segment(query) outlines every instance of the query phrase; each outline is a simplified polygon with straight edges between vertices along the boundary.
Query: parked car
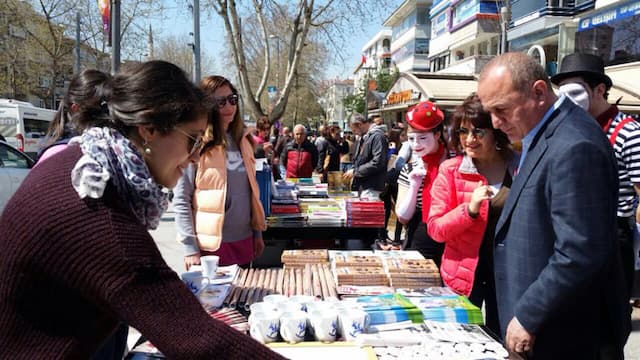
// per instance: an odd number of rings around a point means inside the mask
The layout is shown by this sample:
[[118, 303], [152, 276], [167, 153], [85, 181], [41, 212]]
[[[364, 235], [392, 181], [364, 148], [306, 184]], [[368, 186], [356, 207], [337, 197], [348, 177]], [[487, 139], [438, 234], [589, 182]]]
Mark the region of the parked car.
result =
[[0, 215], [11, 197], [17, 190], [24, 179], [34, 164], [33, 160], [25, 154], [14, 147], [3, 141], [0, 141]]

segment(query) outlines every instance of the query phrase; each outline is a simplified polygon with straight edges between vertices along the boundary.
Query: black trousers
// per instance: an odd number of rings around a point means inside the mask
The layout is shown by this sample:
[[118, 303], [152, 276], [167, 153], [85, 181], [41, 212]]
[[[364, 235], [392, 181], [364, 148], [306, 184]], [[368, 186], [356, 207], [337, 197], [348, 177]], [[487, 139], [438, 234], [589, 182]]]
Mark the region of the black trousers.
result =
[[404, 249], [416, 250], [420, 252], [425, 258], [434, 260], [439, 270], [440, 267], [442, 256], [444, 249], [444, 243], [437, 242], [428, 235], [426, 225], [422, 220], [422, 216], [421, 209], [416, 209], [416, 212], [407, 225], [407, 237]]
[[633, 244], [634, 230], [635, 222], [633, 217], [618, 217], [617, 237], [621, 255], [621, 262], [622, 264], [624, 277], [628, 298], [631, 298], [634, 279], [635, 267]]

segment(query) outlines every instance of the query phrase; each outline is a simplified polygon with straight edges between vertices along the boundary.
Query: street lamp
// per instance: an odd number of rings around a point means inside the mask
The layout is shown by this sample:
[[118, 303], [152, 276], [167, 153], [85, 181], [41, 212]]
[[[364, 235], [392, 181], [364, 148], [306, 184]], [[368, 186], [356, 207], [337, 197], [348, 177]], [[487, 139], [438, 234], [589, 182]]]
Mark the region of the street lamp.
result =
[[279, 79], [280, 59], [279, 61], [280, 55], [280, 37], [274, 34], [270, 34], [269, 37], [271, 39], [276, 39], [276, 49], [277, 55], [276, 76], [276, 88], [279, 92]]

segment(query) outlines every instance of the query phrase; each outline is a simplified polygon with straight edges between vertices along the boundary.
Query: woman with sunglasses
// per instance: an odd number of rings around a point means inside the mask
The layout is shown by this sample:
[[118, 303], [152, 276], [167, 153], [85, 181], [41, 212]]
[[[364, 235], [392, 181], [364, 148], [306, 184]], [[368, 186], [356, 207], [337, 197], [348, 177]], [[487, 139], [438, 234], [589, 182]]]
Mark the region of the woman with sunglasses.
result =
[[111, 98], [108, 102], [110, 118], [98, 122], [70, 141], [67, 148], [33, 169], [7, 205], [0, 219], [0, 286], [0, 350], [4, 357], [31, 359], [88, 359], [121, 321], [133, 326], [169, 359], [228, 359], [282, 358], [249, 337], [212, 318], [164, 260], [148, 230], [156, 228], [168, 204], [166, 188], [174, 187], [187, 165], [198, 160], [202, 135], [206, 129], [207, 119], [202, 93], [178, 66], [162, 61], [127, 64], [111, 81]]
[[428, 236], [425, 225], [431, 200], [429, 191], [434, 178], [437, 174], [440, 163], [445, 160], [447, 156], [446, 145], [442, 134], [444, 114], [434, 103], [424, 100], [409, 110], [406, 115], [408, 129], [407, 138], [412, 151], [412, 159], [404, 165], [398, 178], [398, 190], [395, 211], [399, 222], [407, 226], [407, 236], [403, 245], [393, 244], [392, 248], [399, 247], [418, 250], [425, 258], [432, 259], [439, 266], [442, 253], [443, 245], [435, 241]]
[[434, 239], [445, 244], [440, 271], [444, 283], [457, 293], [467, 296], [476, 306], [481, 307], [484, 300], [486, 309], [486, 325], [498, 335], [499, 328], [493, 271], [493, 243], [495, 227], [509, 192], [514, 172], [518, 163], [518, 156], [512, 151], [507, 137], [502, 131], [493, 128], [490, 114], [484, 111], [477, 95], [472, 94], [453, 113], [453, 127], [455, 135], [452, 139], [452, 145], [464, 154], [443, 162], [431, 190], [432, 201], [427, 224], [429, 235]]
[[264, 211], [260, 200], [259, 189], [257, 184], [252, 136], [245, 126], [237, 107], [238, 97], [236, 88], [225, 78], [220, 76], [209, 76], [202, 80], [200, 86], [205, 95], [218, 105], [210, 112], [206, 136], [206, 144], [197, 165], [186, 168], [183, 176], [174, 190], [174, 204], [178, 236], [185, 249], [185, 266], [188, 270], [193, 265], [200, 264], [200, 257], [206, 255], [217, 255], [221, 266], [236, 264], [245, 266], [261, 254], [264, 248], [262, 233], [266, 228]]

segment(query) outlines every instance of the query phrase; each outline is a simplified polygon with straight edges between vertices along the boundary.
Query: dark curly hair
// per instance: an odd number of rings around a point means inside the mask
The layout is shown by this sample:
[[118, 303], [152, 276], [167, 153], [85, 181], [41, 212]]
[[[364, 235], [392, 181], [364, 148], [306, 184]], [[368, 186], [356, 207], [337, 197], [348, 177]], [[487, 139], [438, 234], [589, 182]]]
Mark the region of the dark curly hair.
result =
[[[459, 129], [462, 123], [467, 121], [472, 124], [475, 128], [488, 129], [492, 130], [499, 153], [505, 158], [509, 157], [511, 152], [510, 147], [510, 143], [506, 134], [500, 130], [493, 127], [490, 113], [484, 110], [479, 98], [476, 93], [473, 93], [465, 99], [462, 104], [455, 108], [452, 118], [453, 131]], [[454, 148], [462, 153], [462, 146], [460, 141], [460, 137], [454, 134], [451, 139], [451, 143]]]

